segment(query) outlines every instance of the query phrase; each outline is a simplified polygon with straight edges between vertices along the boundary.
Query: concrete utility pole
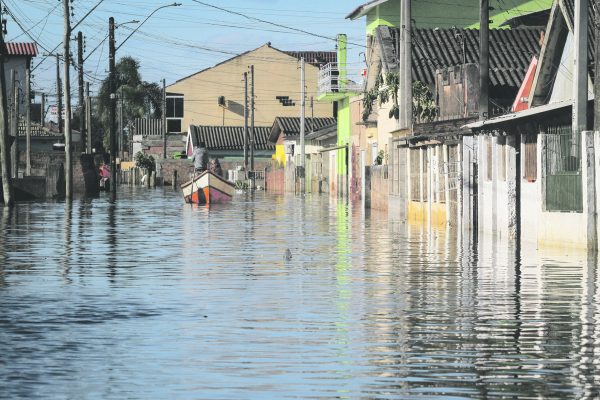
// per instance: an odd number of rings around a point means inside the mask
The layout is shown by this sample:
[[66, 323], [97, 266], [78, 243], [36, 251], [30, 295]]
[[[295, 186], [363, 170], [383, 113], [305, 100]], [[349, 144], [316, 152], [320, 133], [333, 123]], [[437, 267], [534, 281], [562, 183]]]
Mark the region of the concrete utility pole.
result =
[[401, 50], [401, 76], [399, 77], [400, 83], [400, 106], [401, 124], [400, 128], [411, 128], [412, 124], [412, 48], [411, 39], [411, 0], [403, 0], [401, 7], [401, 42], [400, 46]]
[[[123, 109], [124, 105], [123, 98], [123, 87], [120, 88], [119, 103], [119, 145], [118, 143], [119, 150], [119, 154], [121, 161], [124, 159], [124, 124]], [[165, 144], [165, 150], [166, 148], [166, 142]]]
[[304, 57], [301, 57], [300, 63], [301, 75], [301, 92], [300, 125], [300, 146], [301, 150], [300, 169], [300, 191], [303, 195], [305, 192], [305, 105], [306, 101], [305, 84], [305, 62]]
[[67, 201], [73, 198], [73, 171], [72, 154], [71, 109], [70, 76], [70, 37], [71, 33], [70, 20], [70, 11], [69, 0], [63, 0], [64, 22], [64, 37], [63, 41], [64, 65], [64, 87], [65, 109], [64, 135], [65, 137], [65, 182], [66, 186], [65, 191]]
[[84, 71], [83, 67], [84, 63], [83, 54], [83, 35], [81, 31], [79, 31], [77, 36], [78, 52], [78, 97], [80, 114], [79, 123], [79, 127], [81, 139], [85, 144], [85, 148], [87, 149], [87, 136], [85, 133], [86, 129], [86, 105], [84, 95]]
[[56, 54], [56, 86], [57, 108], [57, 112], [58, 128], [59, 132], [63, 130], [62, 111], [62, 94], [61, 90], [60, 67], [60, 55]]
[[[250, 65], [251, 83], [251, 91], [250, 106], [251, 116], [250, 149], [250, 169], [254, 175], [254, 157], [255, 135], [255, 101], [254, 96], [255, 88], [254, 69], [254, 65]], [[254, 188], [255, 179], [253, 174], [252, 179], [252, 188]]]
[[[8, 114], [7, 116], [8, 103], [5, 94], [6, 87], [4, 65], [5, 52], [4, 35], [4, 28], [0, 22], [0, 163], [4, 205], [7, 206], [12, 206], [14, 203], [12, 188], [8, 147]], [[0, 0], [0, 10], [2, 10], [2, 3]], [[1, 12], [0, 14], [0, 19], [1, 21]]]
[[243, 143], [244, 167], [244, 172], [247, 177], [248, 163], [248, 73], [244, 72], [243, 76], [244, 84], [244, 129], [243, 136], [244, 134]]
[[110, 178], [111, 200], [116, 201], [116, 150], [115, 113], [116, 109], [115, 66], [115, 25], [114, 18], [110, 16], [109, 21], [109, 88], [110, 96], [109, 119], [110, 160]]
[[579, 0], [575, 2], [574, 26], [575, 46], [575, 67], [573, 83], [573, 108], [572, 123], [573, 143], [579, 142], [579, 135], [587, 129], [587, 91], [588, 87], [587, 56], [587, 49], [588, 39], [587, 35], [588, 19], [588, 0]]
[[480, 74], [480, 88], [479, 111], [479, 119], [482, 120], [489, 117], [489, 0], [480, 0], [480, 23], [479, 48], [480, 58], [479, 62]]
[[45, 119], [46, 111], [45, 105], [46, 107], [46, 95], [47, 94], [43, 93], [41, 95], [41, 108], [40, 123], [42, 126], [42, 128], [45, 124]]
[[87, 134], [86, 147], [86, 154], [92, 154], [92, 142], [91, 109], [91, 99], [89, 89], [89, 82], [85, 82], [85, 103], [86, 101], [85, 110], [86, 116], [85, 118], [86, 126], [85, 130]]
[[162, 118], [163, 148], [163, 158], [166, 159], [167, 157], [167, 121], [166, 117], [167, 113], [166, 92], [166, 81], [164, 78], [162, 81], [163, 86], [162, 97], [162, 105], [163, 109]]
[[26, 176], [31, 176], [31, 113], [31, 61], [30, 57], [27, 61], [26, 68], [25, 91], [25, 98], [26, 130]]
[[17, 85], [16, 72], [15, 70], [11, 70], [12, 94], [11, 121], [11, 136], [15, 137], [11, 148], [11, 168], [12, 178], [14, 179], [18, 178], [18, 158], [19, 154], [18, 145], [18, 130], [19, 108], [19, 94]]

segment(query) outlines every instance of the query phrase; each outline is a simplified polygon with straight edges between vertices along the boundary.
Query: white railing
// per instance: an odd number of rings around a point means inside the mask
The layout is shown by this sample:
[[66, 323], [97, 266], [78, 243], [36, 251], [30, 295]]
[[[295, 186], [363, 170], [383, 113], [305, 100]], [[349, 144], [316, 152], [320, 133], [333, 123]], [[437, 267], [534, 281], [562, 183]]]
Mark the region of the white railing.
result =
[[323, 94], [339, 92], [354, 92], [358, 93], [362, 91], [362, 84], [354, 82], [346, 78], [343, 80], [340, 79], [340, 71], [337, 63], [329, 63], [320, 67], [318, 85], [319, 83], [319, 95]]

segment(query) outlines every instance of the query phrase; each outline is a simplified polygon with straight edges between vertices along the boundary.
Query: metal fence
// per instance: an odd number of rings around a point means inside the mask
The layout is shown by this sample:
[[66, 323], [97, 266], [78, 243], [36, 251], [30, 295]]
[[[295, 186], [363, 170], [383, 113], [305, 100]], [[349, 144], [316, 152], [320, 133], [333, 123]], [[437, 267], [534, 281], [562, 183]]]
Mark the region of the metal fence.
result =
[[568, 211], [581, 212], [583, 208], [581, 161], [581, 141], [579, 136], [573, 135], [570, 127], [550, 127], [544, 136], [546, 142], [544, 147], [545, 165], [545, 197], [546, 211]]

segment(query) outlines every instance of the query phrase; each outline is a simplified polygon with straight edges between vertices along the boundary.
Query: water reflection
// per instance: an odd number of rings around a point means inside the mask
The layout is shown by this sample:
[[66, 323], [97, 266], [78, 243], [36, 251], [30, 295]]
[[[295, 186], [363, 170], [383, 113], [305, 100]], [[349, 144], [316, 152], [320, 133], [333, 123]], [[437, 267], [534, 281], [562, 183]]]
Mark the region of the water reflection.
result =
[[[91, 202], [23, 204], [14, 212], [0, 210], [0, 397], [97, 398], [407, 398], [420, 397], [489, 398], [500, 397], [589, 398], [599, 397], [600, 295], [596, 257], [561, 251], [541, 253], [531, 246], [520, 247], [490, 237], [463, 241], [451, 231], [412, 227], [375, 211], [366, 214], [336, 199], [313, 197], [238, 196], [232, 205], [210, 208], [184, 205], [177, 192], [161, 189], [123, 188], [116, 203], [103, 196]], [[294, 257], [286, 261], [282, 256], [289, 247]]]

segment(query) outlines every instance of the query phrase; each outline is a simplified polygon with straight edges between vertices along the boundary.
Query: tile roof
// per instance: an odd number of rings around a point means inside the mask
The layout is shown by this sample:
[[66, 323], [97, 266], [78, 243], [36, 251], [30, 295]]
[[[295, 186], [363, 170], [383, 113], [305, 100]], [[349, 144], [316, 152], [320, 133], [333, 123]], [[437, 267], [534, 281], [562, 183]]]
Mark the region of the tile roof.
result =
[[[277, 117], [274, 122], [273, 126], [270, 130], [270, 136], [269, 141], [276, 143], [280, 134], [283, 133], [286, 139], [294, 139], [300, 135], [300, 117]], [[336, 124], [336, 119], [332, 117], [317, 117], [313, 118], [305, 118], [305, 133], [308, 134], [326, 127]]]
[[[204, 141], [208, 150], [243, 150], [244, 138], [244, 130], [243, 126], [204, 126], [190, 125], [190, 132], [193, 145], [196, 146], [200, 141]], [[275, 145], [268, 143], [268, 140], [271, 129], [270, 127], [255, 127], [255, 150], [273, 150]]]
[[7, 55], [12, 56], [28, 56], [33, 57], [37, 56], [38, 52], [36, 43], [28, 43], [7, 42], [5, 45], [5, 51]]
[[337, 53], [334, 51], [283, 51], [287, 54], [295, 58], [299, 59], [304, 56], [305, 61], [310, 64], [318, 67], [324, 64], [337, 62]]
[[[463, 63], [462, 46], [460, 37], [464, 37], [465, 53], [465, 62], [470, 63], [479, 63], [479, 29], [452, 29], [428, 28], [413, 30], [412, 63], [412, 79], [434, 85], [436, 69], [459, 65]], [[490, 29], [490, 81], [493, 86], [501, 86], [520, 87], [522, 80], [526, 73], [532, 57], [540, 53], [540, 28], [517, 28], [515, 29]], [[394, 28], [379, 26], [376, 31], [376, 35], [384, 38], [390, 36], [395, 43], [398, 37], [398, 28]], [[395, 53], [396, 46], [384, 46], [385, 56], [381, 59], [393, 61], [399, 59]]]

